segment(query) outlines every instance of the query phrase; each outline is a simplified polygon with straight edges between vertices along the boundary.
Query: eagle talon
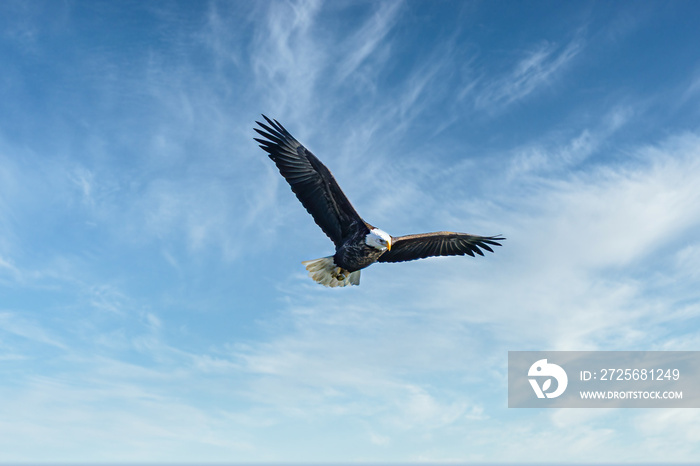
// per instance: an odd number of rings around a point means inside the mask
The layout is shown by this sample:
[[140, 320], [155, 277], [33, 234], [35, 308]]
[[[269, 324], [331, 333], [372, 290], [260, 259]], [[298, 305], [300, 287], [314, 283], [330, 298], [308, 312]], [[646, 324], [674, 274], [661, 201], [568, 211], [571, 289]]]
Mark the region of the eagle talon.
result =
[[333, 277], [334, 278], [340, 281], [344, 281], [346, 277], [342, 268], [338, 267], [333, 271], [332, 275]]

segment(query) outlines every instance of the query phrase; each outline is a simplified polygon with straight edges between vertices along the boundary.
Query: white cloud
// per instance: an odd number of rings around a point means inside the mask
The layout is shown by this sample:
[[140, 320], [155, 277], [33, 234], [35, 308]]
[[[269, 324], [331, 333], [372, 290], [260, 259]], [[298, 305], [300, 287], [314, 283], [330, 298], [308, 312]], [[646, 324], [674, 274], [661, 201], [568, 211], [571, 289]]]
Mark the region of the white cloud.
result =
[[520, 58], [509, 73], [499, 78], [491, 79], [479, 92], [475, 99], [475, 108], [491, 112], [501, 111], [506, 107], [526, 97], [546, 85], [550, 84], [581, 51], [584, 46], [582, 39], [576, 38], [564, 46], [558, 46], [552, 43], [544, 43], [527, 52], [524, 57]]
[[[174, 459], [204, 461], [226, 455], [241, 455], [251, 451], [253, 447], [247, 434], [229, 423], [223, 413], [215, 414], [182, 402], [176, 398], [162, 394], [160, 390], [144, 390], [143, 380], [124, 382], [106, 372], [101, 380], [90, 380], [60, 377], [44, 377], [31, 379], [21, 392], [3, 390], [5, 405], [0, 426], [3, 461], [48, 461], [60, 457], [67, 461], [158, 461]], [[38, 437], [43, 448], [35, 448]]]
[[0, 313], [0, 328], [5, 332], [24, 338], [43, 345], [53, 346], [60, 349], [66, 349], [66, 347], [59, 337], [53, 335], [41, 325], [18, 316], [16, 312], [4, 311]]
[[261, 94], [269, 97], [265, 108], [274, 110], [275, 114], [290, 115], [301, 121], [308, 117], [308, 111], [314, 109], [312, 104], [317, 100], [316, 86], [326, 60], [324, 47], [318, 45], [321, 37], [311, 35], [314, 19], [320, 8], [320, 2], [314, 0], [288, 3], [270, 3], [268, 7], [265, 26], [257, 30], [254, 45], [252, 68], [257, 78], [257, 87], [266, 91]]
[[382, 2], [361, 28], [359, 28], [345, 41], [346, 55], [338, 68], [338, 79], [342, 81], [346, 79], [360, 68], [380, 47], [395, 23], [400, 10], [401, 5], [400, 1]]
[[440, 428], [453, 423], [465, 415], [468, 405], [463, 401], [459, 401], [447, 404], [443, 404], [436, 400], [426, 389], [416, 386], [408, 386], [406, 389], [408, 393], [406, 399], [398, 401], [402, 412], [399, 421], [400, 428], [414, 428], [429, 429]]
[[671, 264], [674, 248], [683, 251], [685, 238], [700, 222], [700, 198], [694, 182], [700, 175], [697, 153], [700, 147], [697, 136], [686, 135], [653, 147], [640, 147], [637, 158], [619, 164], [591, 166], [587, 171], [574, 172], [567, 177], [556, 176], [556, 182], [540, 176], [518, 180], [527, 195], [518, 196], [521, 188], [511, 185], [510, 199], [500, 198], [498, 204], [511, 208], [494, 211], [494, 217], [499, 220], [508, 239], [486, 262], [463, 267], [456, 259], [424, 267], [431, 270], [440, 269], [447, 277], [441, 282], [430, 283], [429, 296], [443, 296], [450, 302], [477, 302], [484, 310], [465, 313], [463, 318], [468, 321], [495, 324], [510, 321], [518, 325], [517, 339], [506, 341], [563, 349], [591, 349], [598, 345], [637, 345], [662, 335], [650, 335], [654, 328], [645, 327], [640, 323], [664, 308], [677, 306], [672, 298], [646, 291], [659, 282], [655, 273], [647, 274], [647, 264], [659, 263], [659, 254], [669, 254]]
[[2, 271], [9, 274], [13, 279], [17, 280], [20, 276], [20, 272], [18, 268], [9, 260], [5, 259], [0, 255], [0, 271]]
[[562, 143], [560, 135], [548, 135], [513, 151], [512, 159], [508, 168], [508, 174], [515, 181], [522, 176], [539, 174], [551, 177], [553, 173], [575, 169], [594, 155], [599, 154], [610, 140], [633, 119], [634, 111], [628, 107], [618, 106], [607, 112], [595, 126], [580, 130], [567, 141]]

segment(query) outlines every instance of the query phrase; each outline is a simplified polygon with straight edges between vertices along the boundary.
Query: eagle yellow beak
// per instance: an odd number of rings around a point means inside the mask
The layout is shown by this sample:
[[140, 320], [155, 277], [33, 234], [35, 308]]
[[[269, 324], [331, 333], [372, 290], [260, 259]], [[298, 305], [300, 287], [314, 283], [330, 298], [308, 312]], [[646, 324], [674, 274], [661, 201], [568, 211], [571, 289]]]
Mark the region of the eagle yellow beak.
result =
[[387, 240], [387, 250], [391, 251], [389, 250], [391, 250], [391, 246], [392, 246], [390, 239], [388, 242]]

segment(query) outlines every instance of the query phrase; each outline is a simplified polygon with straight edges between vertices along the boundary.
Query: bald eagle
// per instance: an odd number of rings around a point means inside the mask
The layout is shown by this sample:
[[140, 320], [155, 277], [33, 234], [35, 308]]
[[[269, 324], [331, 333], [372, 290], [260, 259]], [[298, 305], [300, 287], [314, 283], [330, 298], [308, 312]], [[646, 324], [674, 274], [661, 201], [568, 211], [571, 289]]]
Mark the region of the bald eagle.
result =
[[360, 270], [376, 262], [400, 262], [435, 256], [446, 256], [483, 254], [480, 248], [493, 252], [490, 246], [500, 246], [499, 241], [506, 239], [498, 236], [486, 237], [448, 231], [393, 237], [363, 220], [342, 191], [328, 168], [313, 154], [294, 138], [279, 122], [262, 115], [267, 124], [256, 121], [260, 128], [254, 128], [264, 139], [254, 138], [274, 162], [294, 193], [322, 230], [335, 243], [335, 255], [302, 262], [312, 279], [325, 286], [340, 287], [360, 284]]

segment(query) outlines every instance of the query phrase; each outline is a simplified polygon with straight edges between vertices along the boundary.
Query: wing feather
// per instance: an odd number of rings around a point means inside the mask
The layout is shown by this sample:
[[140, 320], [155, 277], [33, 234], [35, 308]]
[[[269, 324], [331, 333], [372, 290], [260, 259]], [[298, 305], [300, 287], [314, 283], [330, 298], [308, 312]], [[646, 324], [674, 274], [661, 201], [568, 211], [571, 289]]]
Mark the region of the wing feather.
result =
[[317, 224], [338, 247], [357, 225], [365, 225], [363, 221], [349, 201], [326, 166], [299, 142], [278, 122], [262, 115], [268, 124], [256, 122], [262, 129], [254, 128], [264, 139], [254, 138], [273, 160], [301, 203], [312, 216]]
[[461, 233], [444, 231], [440, 232], [410, 235], [393, 238], [391, 250], [387, 250], [379, 257], [378, 262], [398, 262], [414, 260], [434, 256], [445, 256], [468, 255], [473, 257], [477, 254], [483, 256], [482, 248], [493, 253], [491, 246], [502, 246], [499, 242], [506, 238], [498, 236], [485, 237]]

